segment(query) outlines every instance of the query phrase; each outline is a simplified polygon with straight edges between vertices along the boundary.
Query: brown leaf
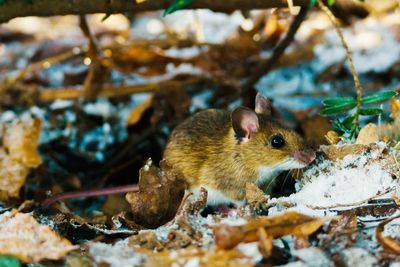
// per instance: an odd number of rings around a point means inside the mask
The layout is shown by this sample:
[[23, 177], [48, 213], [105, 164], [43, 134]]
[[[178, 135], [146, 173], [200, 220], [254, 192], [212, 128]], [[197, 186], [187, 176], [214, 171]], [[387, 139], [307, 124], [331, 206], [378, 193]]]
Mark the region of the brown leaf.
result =
[[128, 245], [133, 248], [138, 247], [148, 249], [152, 251], [161, 251], [164, 247], [164, 245], [158, 240], [156, 235], [154, 232], [150, 231], [143, 231], [136, 235], [134, 235], [128, 238]]
[[332, 131], [328, 131], [325, 136], [326, 141], [331, 145], [337, 144], [341, 139], [339, 134], [337, 132], [330, 130]]
[[141, 168], [139, 179], [139, 191], [128, 193], [125, 197], [130, 204], [135, 222], [147, 228], [155, 228], [173, 219], [181, 202], [186, 186], [181, 175], [174, 173], [164, 161], [160, 161], [161, 168], [158, 168], [150, 163]]
[[304, 132], [304, 136], [308, 143], [309, 143], [315, 147], [319, 147], [320, 145], [327, 144], [327, 142], [325, 136], [331, 129], [331, 124], [328, 118], [326, 117], [320, 116], [316, 116], [311, 118], [307, 118], [301, 121], [300, 125], [303, 132]]
[[375, 144], [366, 145], [358, 144], [347, 144], [340, 146], [336, 145], [332, 145], [321, 147], [321, 149], [327, 159], [334, 161], [342, 160], [345, 156], [350, 155], [359, 155], [372, 151], [382, 152], [383, 149]]
[[259, 242], [258, 246], [260, 251], [264, 258], [269, 258], [272, 252], [273, 244], [272, 242], [273, 240], [272, 236], [269, 236], [266, 231], [263, 227], [260, 227], [258, 230], [258, 234]]
[[25, 183], [26, 177], [29, 172], [29, 168], [25, 166], [19, 162], [14, 160], [8, 155], [6, 153], [3, 149], [0, 149], [0, 200], [6, 200], [10, 197], [19, 197], [19, 192], [21, 188]]
[[127, 121], [127, 125], [134, 125], [137, 123], [138, 123], [145, 111], [152, 107], [153, 101], [153, 96], [149, 96], [145, 101], [134, 108], [133, 108], [128, 117]]
[[6, 126], [3, 141], [4, 146], [8, 151], [11, 158], [19, 162], [28, 167], [35, 167], [39, 166], [42, 162], [41, 158], [37, 151], [38, 146], [41, 127], [41, 121], [38, 119], [33, 119], [31, 120], [17, 121], [11, 124]]
[[383, 247], [396, 253], [400, 254], [400, 244], [393, 239], [392, 237], [384, 235], [384, 231], [385, 225], [394, 220], [400, 218], [400, 215], [390, 218], [385, 220], [378, 225], [376, 229], [376, 239], [381, 243]]
[[391, 107], [391, 117], [394, 118], [399, 117], [400, 113], [400, 100], [396, 98], [394, 98], [390, 101]]
[[378, 127], [374, 124], [372, 123], [368, 123], [370, 124], [365, 125], [360, 131], [355, 143], [357, 144], [368, 145], [379, 141]]
[[71, 251], [78, 247], [72, 245], [69, 241], [59, 236], [49, 227], [44, 225], [40, 225], [31, 215], [22, 213], [6, 212], [0, 216], [0, 255], [10, 255], [17, 258], [22, 261], [28, 263], [36, 263], [44, 259], [57, 260], [61, 258]]
[[144, 266], [148, 267], [169, 266], [187, 266], [195, 264], [195, 266], [208, 266], [217, 267], [221, 266], [238, 267], [247, 267], [254, 266], [252, 263], [252, 259], [238, 250], [223, 250], [212, 248], [213, 249], [208, 249], [192, 246], [182, 249], [169, 251], [165, 250], [158, 253], [148, 252], [148, 260]]
[[257, 241], [259, 237], [258, 237], [257, 232], [260, 227], [263, 227], [268, 235], [274, 238], [278, 238], [285, 235], [293, 235], [297, 237], [304, 237], [309, 235], [316, 231], [325, 221], [325, 219], [319, 218], [315, 218], [291, 211], [279, 215], [267, 217], [260, 217], [240, 226], [234, 226], [222, 224], [218, 225], [213, 228], [214, 236], [215, 241], [218, 247], [226, 249], [232, 248], [242, 242], [250, 242]]

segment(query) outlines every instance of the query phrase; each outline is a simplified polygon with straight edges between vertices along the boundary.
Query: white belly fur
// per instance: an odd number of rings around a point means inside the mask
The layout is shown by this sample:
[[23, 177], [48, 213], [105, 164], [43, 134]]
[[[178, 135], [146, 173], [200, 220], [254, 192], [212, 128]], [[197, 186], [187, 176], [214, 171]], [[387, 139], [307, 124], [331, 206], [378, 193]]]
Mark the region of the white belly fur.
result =
[[[235, 200], [228, 197], [222, 193], [218, 191], [205, 187], [204, 187], [207, 191], [208, 192], [207, 199], [207, 205], [213, 205], [213, 206], [221, 204], [226, 204], [233, 203], [237, 205], [242, 205], [246, 202], [244, 200], [242, 201]], [[200, 188], [196, 188], [191, 190], [194, 196], [194, 198], [199, 198]]]

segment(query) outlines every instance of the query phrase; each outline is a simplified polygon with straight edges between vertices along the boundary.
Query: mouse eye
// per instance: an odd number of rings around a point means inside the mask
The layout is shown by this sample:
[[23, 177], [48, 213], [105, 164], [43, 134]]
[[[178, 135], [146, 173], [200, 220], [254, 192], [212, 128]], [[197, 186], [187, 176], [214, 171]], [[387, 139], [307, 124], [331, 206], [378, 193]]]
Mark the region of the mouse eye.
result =
[[285, 141], [281, 136], [277, 135], [276, 135], [272, 137], [270, 142], [272, 147], [277, 149], [281, 148], [285, 145]]

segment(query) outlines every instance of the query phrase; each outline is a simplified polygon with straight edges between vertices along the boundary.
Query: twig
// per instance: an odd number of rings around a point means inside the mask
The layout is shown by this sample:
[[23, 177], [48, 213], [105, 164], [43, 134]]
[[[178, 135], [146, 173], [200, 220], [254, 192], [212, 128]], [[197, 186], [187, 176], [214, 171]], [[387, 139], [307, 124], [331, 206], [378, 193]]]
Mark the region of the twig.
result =
[[351, 52], [345, 40], [342, 32], [339, 26], [339, 24], [337, 20], [328, 7], [324, 4], [322, 0], [318, 0], [318, 4], [320, 8], [328, 17], [334, 26], [335, 29], [339, 37], [343, 47], [345, 49], [351, 72], [353, 77], [357, 95], [356, 100], [356, 110], [354, 123], [355, 127], [359, 127], [359, 114], [361, 106], [362, 89], [359, 80], [357, 73], [355, 69]]
[[102, 87], [105, 75], [107, 71], [102, 64], [101, 59], [101, 51], [98, 46], [96, 38], [92, 34], [86, 19], [86, 15], [81, 15], [79, 25], [84, 35], [89, 41], [87, 55], [90, 59], [89, 70], [87, 75], [84, 81], [82, 95], [86, 99], [91, 99], [95, 98]]
[[78, 50], [74, 49], [39, 61], [29, 65], [25, 68], [20, 70], [13, 76], [9, 77], [5, 77], [0, 83], [1, 84], [0, 89], [0, 93], [3, 93], [9, 89], [17, 82], [28, 74], [34, 72], [41, 70], [41, 69], [50, 67], [51, 65], [59, 63], [76, 56], [78, 56], [85, 52], [85, 50], [81, 48]]
[[356, 202], [348, 204], [337, 204], [329, 206], [319, 206], [305, 205], [309, 208], [314, 209], [329, 209], [346, 207], [350, 207], [360, 205], [365, 203], [377, 197], [383, 196], [384, 195], [394, 190], [394, 188], [390, 188], [374, 196], [368, 198], [361, 201]]
[[[110, 98], [139, 93], [153, 92], [162, 87], [178, 85], [181, 86], [185, 84], [192, 84], [201, 81], [201, 77], [194, 76], [184, 80], [173, 80], [158, 82], [144, 84], [132, 85], [119, 85], [107, 84], [103, 85], [98, 95], [100, 97]], [[46, 103], [54, 101], [58, 99], [69, 100], [79, 99], [82, 95], [83, 86], [77, 86], [79, 87], [63, 88], [57, 88], [45, 89], [39, 93], [38, 102], [42, 103]]]
[[246, 82], [243, 86], [241, 95], [246, 96], [254, 86], [254, 85], [260, 78], [268, 73], [279, 59], [286, 49], [294, 39], [294, 37], [302, 22], [306, 17], [308, 9], [307, 7], [302, 7], [299, 14], [295, 18], [292, 23], [286, 35], [279, 43], [274, 49], [271, 57], [259, 65], [256, 70], [253, 74]]

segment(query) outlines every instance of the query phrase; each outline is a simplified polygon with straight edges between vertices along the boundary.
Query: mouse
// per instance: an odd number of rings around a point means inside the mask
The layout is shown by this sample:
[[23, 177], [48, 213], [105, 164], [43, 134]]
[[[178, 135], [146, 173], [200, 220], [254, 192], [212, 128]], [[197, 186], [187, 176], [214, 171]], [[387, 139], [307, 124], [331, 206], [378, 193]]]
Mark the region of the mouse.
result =
[[[282, 124], [272, 116], [272, 106], [270, 100], [258, 93], [255, 99], [255, 110], [241, 106], [231, 110], [208, 109], [199, 112], [185, 120], [175, 128], [169, 136], [163, 157], [172, 170], [182, 174], [188, 190], [198, 196], [202, 187], [208, 191], [207, 205], [220, 205], [232, 203], [239, 205], [245, 203], [245, 193], [246, 183], [255, 183], [268, 195], [276, 178], [282, 171], [293, 169], [304, 168], [314, 161], [315, 153], [298, 133]], [[124, 186], [60, 194], [45, 200], [42, 206], [49, 206], [58, 201], [81, 197], [89, 197], [138, 191], [138, 184]]]
[[238, 107], [231, 111], [227, 110], [210, 109], [199, 112], [187, 119], [175, 128], [169, 138], [163, 157], [174, 170], [181, 173], [185, 179], [188, 189], [196, 195], [203, 186], [208, 192], [208, 205], [215, 205], [231, 203], [240, 204], [244, 203], [246, 183], [254, 183], [269, 195], [276, 177], [283, 171], [293, 169], [304, 168], [315, 160], [315, 152], [306, 143], [304, 139], [292, 129], [286, 127], [273, 117], [271, 101], [267, 98], [258, 93], [255, 100], [255, 110], [245, 107]]

